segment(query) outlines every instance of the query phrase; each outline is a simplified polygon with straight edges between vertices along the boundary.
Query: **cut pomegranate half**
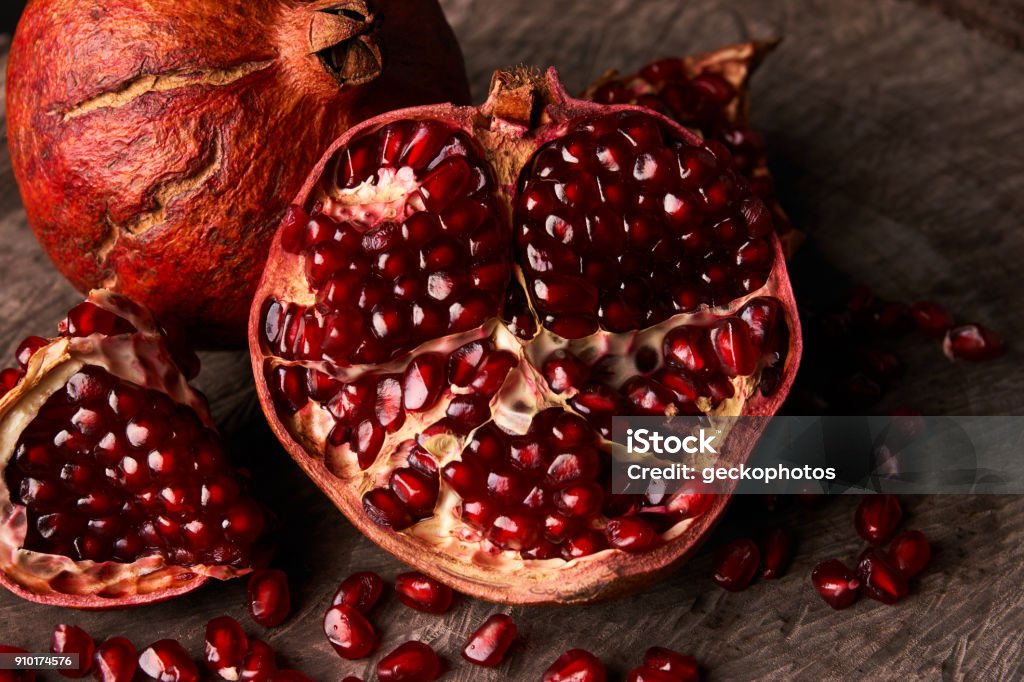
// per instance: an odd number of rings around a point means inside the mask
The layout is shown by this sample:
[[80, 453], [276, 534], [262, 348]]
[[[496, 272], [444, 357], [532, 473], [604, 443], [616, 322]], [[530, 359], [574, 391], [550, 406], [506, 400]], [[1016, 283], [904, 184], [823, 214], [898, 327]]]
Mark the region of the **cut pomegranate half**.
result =
[[[274, 431], [298, 463], [364, 533], [400, 559], [463, 593], [509, 603], [583, 602], [627, 590], [668, 570], [693, 550], [726, 504], [726, 496], [703, 502], [699, 495], [631, 497], [610, 495], [611, 416], [615, 415], [772, 415], [787, 394], [801, 353], [800, 331], [782, 252], [768, 209], [732, 167], [727, 149], [703, 141], [670, 120], [639, 107], [598, 105], [568, 98], [552, 70], [543, 76], [522, 70], [496, 75], [490, 99], [481, 108], [427, 107], [395, 112], [352, 129], [327, 152], [279, 228], [250, 318], [251, 351], [260, 400]], [[727, 441], [727, 459], [745, 460], [758, 433], [752, 429]]]
[[263, 510], [243, 492], [241, 481], [231, 468], [212, 424], [204, 397], [189, 386], [161, 331], [148, 313], [123, 297], [94, 291], [87, 301], [75, 307], [60, 325], [61, 335], [19, 356], [18, 380], [0, 400], [0, 584], [28, 600], [68, 607], [97, 609], [127, 606], [165, 599], [195, 589], [209, 577], [225, 579], [248, 572], [254, 544], [264, 527]]

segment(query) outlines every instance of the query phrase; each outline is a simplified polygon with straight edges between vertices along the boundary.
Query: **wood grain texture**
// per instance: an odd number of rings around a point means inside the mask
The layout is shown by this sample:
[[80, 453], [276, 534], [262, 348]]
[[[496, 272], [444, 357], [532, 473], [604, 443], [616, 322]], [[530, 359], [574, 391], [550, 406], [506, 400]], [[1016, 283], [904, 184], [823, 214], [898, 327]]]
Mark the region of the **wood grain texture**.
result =
[[[448, 0], [444, 3], [464, 48], [477, 98], [484, 94], [492, 69], [520, 62], [558, 65], [570, 88], [578, 90], [608, 67], [633, 69], [651, 58], [710, 48], [742, 38], [784, 36], [785, 41], [754, 80], [754, 120], [767, 135], [785, 204], [831, 264], [892, 298], [936, 297], [966, 315], [989, 323], [1011, 340], [1024, 338], [1024, 290], [1016, 278], [1024, 261], [1024, 202], [1023, 55], [932, 10], [910, 2], [846, 0], [640, 2], [565, 0], [555, 3]], [[444, 618], [410, 612], [388, 598], [372, 619], [382, 633], [382, 653], [413, 637], [429, 642], [454, 665], [446, 680], [537, 680], [547, 664], [568, 647], [583, 646], [602, 656], [618, 680], [653, 643], [697, 655], [713, 679], [1011, 679], [1024, 677], [1024, 499], [1017, 497], [920, 497], [907, 500], [909, 523], [937, 541], [935, 560], [904, 603], [892, 608], [866, 601], [843, 613], [833, 612], [813, 594], [807, 577], [816, 561], [834, 555], [851, 561], [860, 549], [852, 530], [853, 499], [840, 499], [814, 510], [793, 509], [782, 515], [801, 537], [798, 555], [785, 577], [730, 595], [710, 584], [710, 557], [706, 551], [668, 580], [634, 597], [600, 605], [562, 609], [520, 609], [465, 600]], [[334, 655], [320, 632], [320, 618], [338, 581], [357, 569], [373, 569], [390, 578], [403, 568], [355, 533], [274, 444], [255, 403], [244, 355], [207, 355], [201, 382], [238, 455], [253, 468], [259, 491], [279, 511], [286, 529], [280, 557], [294, 584], [295, 614], [279, 629], [264, 632], [244, 614], [244, 582], [213, 585], [176, 602], [124, 613], [77, 613], [39, 607], [0, 594], [0, 641], [42, 651], [54, 622], [77, 622], [98, 637], [128, 633], [138, 644], [173, 635], [198, 653], [206, 620], [226, 612], [238, 618], [251, 633], [266, 638], [291, 664], [326, 682], [354, 673], [371, 680], [375, 661], [343, 662]], [[76, 296], [52, 269], [27, 229], [5, 154], [0, 155], [0, 351], [11, 349], [23, 335], [48, 331]], [[913, 405], [930, 414], [1023, 414], [1024, 358], [1019, 345], [998, 362], [970, 367], [948, 363], [933, 343], [903, 347], [910, 375], [882, 406]], [[491, 672], [459, 664], [458, 653], [467, 634], [495, 610], [513, 613], [525, 642], [511, 662]], [[750, 524], [741, 505], [711, 541], [713, 547]]]

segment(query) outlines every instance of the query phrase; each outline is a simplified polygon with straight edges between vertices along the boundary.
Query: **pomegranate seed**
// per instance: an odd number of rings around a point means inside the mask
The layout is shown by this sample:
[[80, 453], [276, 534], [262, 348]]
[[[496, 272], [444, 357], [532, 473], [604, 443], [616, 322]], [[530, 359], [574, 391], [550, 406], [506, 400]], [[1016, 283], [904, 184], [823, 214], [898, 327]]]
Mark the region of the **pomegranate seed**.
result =
[[365, 617], [353, 608], [345, 604], [338, 604], [330, 607], [326, 612], [323, 623], [324, 632], [337, 653], [343, 658], [352, 660], [366, 657], [377, 647], [377, 635]]
[[49, 340], [45, 338], [37, 336], [29, 336], [22, 341], [17, 348], [15, 354], [19, 367], [23, 370], [26, 368], [31, 357], [41, 348], [49, 344]]
[[914, 304], [911, 310], [915, 323], [920, 330], [932, 336], [941, 337], [956, 323], [951, 313], [941, 305], [930, 301], [922, 301]]
[[463, 658], [471, 663], [485, 667], [495, 667], [503, 661], [517, 634], [517, 628], [513, 620], [506, 614], [494, 614], [487, 619], [482, 626], [471, 635], [462, 651]]
[[104, 641], [96, 648], [93, 658], [92, 672], [94, 677], [101, 682], [131, 682], [138, 668], [138, 655], [135, 647], [129, 639], [122, 637], [113, 637]]
[[206, 628], [205, 645], [205, 661], [208, 669], [224, 679], [235, 680], [239, 679], [239, 670], [243, 664], [245, 656], [249, 648], [248, 640], [240, 624], [229, 616], [222, 616], [209, 621]]
[[55, 627], [51, 637], [50, 652], [57, 654], [79, 654], [79, 663], [77, 669], [62, 669], [61, 674], [70, 678], [82, 678], [88, 674], [92, 665], [94, 650], [94, 642], [91, 636], [82, 629], [74, 625], [60, 624]]
[[946, 356], [953, 360], [984, 361], [991, 360], [1001, 355], [1004, 349], [1004, 345], [1002, 339], [990, 329], [980, 324], [970, 324], [949, 329], [946, 333], [943, 342], [943, 350]]
[[410, 641], [401, 645], [381, 659], [377, 666], [377, 672], [380, 682], [431, 682], [440, 676], [442, 669], [441, 661], [432, 648], [426, 644], [416, 641]]
[[791, 558], [793, 549], [793, 538], [791, 533], [782, 528], [778, 527], [767, 530], [758, 537], [762, 560], [762, 577], [769, 579], [778, 578], [785, 570]]
[[909, 590], [906, 579], [902, 573], [890, 563], [885, 554], [877, 548], [867, 548], [858, 559], [857, 574], [862, 584], [863, 590], [867, 596], [886, 604], [893, 604], [907, 595]]
[[695, 658], [663, 647], [651, 647], [645, 653], [643, 661], [644, 666], [650, 669], [667, 673], [679, 682], [697, 682], [699, 678], [698, 662]]
[[516, 512], [509, 512], [499, 515], [495, 518], [487, 534], [488, 540], [498, 547], [504, 549], [520, 550], [528, 548], [535, 543], [539, 535], [539, 527], [535, 518], [524, 513]]
[[[4, 670], [0, 672], [0, 682], [35, 682], [36, 676], [34, 670]], [[25, 654], [30, 652], [20, 648], [8, 645], [0, 644], [0, 653], [15, 654]]]
[[571, 389], [583, 386], [587, 379], [589, 371], [586, 365], [575, 356], [567, 351], [561, 349], [551, 354], [542, 366], [542, 372], [551, 390], [557, 393], [561, 393]]
[[882, 544], [892, 537], [902, 517], [902, 509], [895, 496], [887, 494], [865, 496], [862, 500], [855, 513], [855, 526], [858, 534], [866, 541], [876, 545]]
[[187, 651], [180, 643], [171, 639], [163, 639], [152, 644], [140, 653], [138, 663], [139, 669], [146, 675], [160, 682], [197, 682], [199, 678], [199, 670]]
[[626, 682], [678, 682], [679, 678], [664, 672], [646, 667], [639, 667], [630, 671], [626, 678]]
[[363, 507], [368, 517], [378, 525], [391, 528], [396, 531], [404, 530], [413, 524], [414, 520], [408, 510], [394, 492], [388, 489], [378, 488], [366, 493], [363, 498]]
[[710, 337], [712, 346], [721, 364], [721, 368], [728, 376], [747, 375], [752, 374], [757, 365], [759, 354], [751, 342], [751, 332], [748, 326], [741, 319], [731, 318], [716, 323], [711, 330]]
[[822, 599], [834, 609], [839, 610], [849, 607], [857, 600], [861, 584], [856, 575], [840, 561], [836, 559], [831, 559], [818, 564], [812, 572], [811, 577], [812, 582]]
[[892, 564], [908, 579], [916, 576], [924, 569], [931, 557], [931, 550], [930, 545], [925, 535], [919, 531], [912, 530], [903, 533], [893, 539], [889, 549], [889, 558]]
[[582, 649], [570, 649], [557, 658], [547, 669], [542, 678], [542, 682], [606, 682], [607, 675], [605, 666], [596, 656]]
[[383, 581], [378, 574], [368, 571], [353, 573], [341, 583], [332, 601], [332, 605], [344, 604], [356, 610], [362, 614], [367, 614], [377, 602], [383, 590]]
[[419, 572], [409, 572], [398, 575], [395, 580], [396, 595], [401, 603], [410, 608], [427, 613], [440, 614], [447, 612], [452, 605], [454, 593], [451, 588]]
[[247, 682], [272, 682], [277, 669], [274, 650], [262, 640], [252, 639], [249, 644], [238, 679]]
[[265, 627], [276, 627], [287, 618], [291, 608], [290, 593], [286, 574], [282, 571], [274, 569], [265, 569], [254, 572], [248, 582], [248, 602], [250, 614], [255, 622]]
[[657, 537], [652, 526], [641, 519], [634, 517], [624, 517], [610, 520], [607, 525], [605, 532], [610, 546], [628, 552], [642, 552], [647, 550]]
[[718, 585], [729, 591], [737, 592], [746, 588], [753, 579], [760, 562], [760, 553], [755, 543], [750, 538], [740, 538], [716, 550], [714, 558], [714, 572], [713, 579]]

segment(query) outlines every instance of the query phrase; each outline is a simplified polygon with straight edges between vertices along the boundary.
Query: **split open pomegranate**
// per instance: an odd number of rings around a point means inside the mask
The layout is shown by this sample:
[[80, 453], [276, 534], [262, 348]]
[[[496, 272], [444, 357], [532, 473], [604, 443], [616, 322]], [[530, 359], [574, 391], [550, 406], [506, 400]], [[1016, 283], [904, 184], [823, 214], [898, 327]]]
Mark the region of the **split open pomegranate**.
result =
[[209, 577], [228, 578], [248, 572], [254, 544], [264, 528], [264, 512], [244, 491], [243, 483], [230, 466], [210, 418], [204, 397], [190, 387], [162, 332], [147, 311], [122, 297], [95, 291], [87, 300], [74, 308], [60, 325], [61, 335], [42, 344], [32, 342], [33, 353], [18, 353], [17, 382], [0, 400], [0, 584], [30, 600], [67, 607], [111, 608], [157, 601], [193, 590]]
[[[702, 140], [667, 118], [635, 106], [607, 106], [570, 99], [555, 75], [519, 70], [495, 75], [490, 99], [480, 108], [432, 106], [394, 112], [358, 126], [337, 141], [318, 164], [278, 231], [250, 318], [250, 342], [260, 401], [276, 434], [298, 463], [365, 534], [407, 563], [464, 593], [510, 603], [583, 602], [627, 590], [667, 570], [693, 550], [723, 509], [727, 498], [611, 495], [610, 444], [612, 415], [773, 415], [789, 389], [800, 355], [800, 332], [779, 241], [769, 211], [736, 170], [724, 145]], [[730, 457], [745, 459], [754, 439], [728, 443]]]

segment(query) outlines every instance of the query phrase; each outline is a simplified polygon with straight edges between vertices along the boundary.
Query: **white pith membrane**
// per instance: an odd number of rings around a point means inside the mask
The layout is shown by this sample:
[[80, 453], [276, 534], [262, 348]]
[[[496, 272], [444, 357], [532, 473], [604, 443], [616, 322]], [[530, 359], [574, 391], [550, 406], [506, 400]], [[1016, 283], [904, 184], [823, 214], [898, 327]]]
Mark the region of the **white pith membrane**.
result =
[[[495, 349], [511, 352], [519, 360], [490, 402], [491, 421], [509, 434], [524, 435], [536, 414], [551, 406], [575, 413], [569, 403], [577, 391], [552, 392], [538, 369], [545, 358], [557, 349], [567, 349], [589, 362], [603, 355], [611, 378], [602, 382], [616, 389], [638, 373], [633, 351], [644, 346], [658, 350], [658, 368], [664, 365], [660, 350], [667, 332], [681, 326], [705, 326], [736, 314], [749, 300], [760, 297], [776, 298], [772, 292], [784, 287], [784, 264], [778, 240], [772, 236], [773, 266], [764, 286], [717, 308], [702, 307], [695, 312], [675, 315], [649, 328], [623, 333], [599, 331], [587, 337], [569, 340], [542, 329], [530, 341], [521, 340], [496, 315], [476, 329], [428, 341], [386, 363], [342, 366], [331, 362], [286, 360], [269, 351], [264, 336], [259, 337], [262, 366], [255, 369], [269, 377], [275, 368], [293, 366], [315, 369], [345, 383], [370, 375], [401, 374], [416, 357], [435, 351], [445, 356], [471, 341], [486, 339]], [[417, 443], [435, 458], [439, 470], [462, 455], [463, 445], [489, 421], [464, 436], [448, 432], [421, 437], [425, 428], [443, 419], [451, 396], [474, 392], [469, 388], [446, 386], [432, 407], [412, 414], [399, 429], [387, 434], [380, 456], [363, 471], [349, 445], [331, 446], [327, 438], [337, 421], [325, 406], [311, 398], [293, 414], [277, 410], [278, 419], [306, 452], [300, 463], [318, 482], [336, 477], [341, 483], [328, 492], [340, 507], [339, 496], [358, 500], [374, 488], [387, 488], [392, 471], [407, 464], [409, 453]], [[577, 559], [522, 559], [518, 550], [501, 550], [483, 537], [484, 533], [458, 519], [459, 496], [442, 480], [434, 514], [397, 533], [405, 539], [434, 550], [431, 555], [466, 566], [466, 574], [440, 561], [434, 572], [481, 583], [494, 576], [494, 584], [555, 580], [559, 571], [602, 562], [611, 553], [625, 553], [609, 548]], [[386, 216], [390, 220], [401, 220], [420, 208], [416, 184], [409, 183], [409, 169], [388, 169], [353, 188], [343, 189], [322, 178], [303, 203], [339, 222], [350, 220], [366, 226], [367, 216]], [[714, 406], [706, 396], [696, 400], [700, 410], [725, 431], [726, 444], [731, 420], [715, 421], [715, 417], [768, 414], [756, 396], [765, 357], [751, 375], [730, 378], [735, 394]], [[316, 305], [316, 294], [302, 277], [274, 281], [275, 288], [267, 294], [283, 304]], [[520, 169], [509, 164], [506, 157], [488, 156], [503, 192], [512, 197]], [[273, 269], [288, 273], [303, 273], [303, 256], [274, 246]], [[687, 532], [701, 517], [684, 518], [661, 534], [662, 546]], [[489, 130], [471, 130], [476, 137], [499, 136], [512, 124], [495, 117]], [[786, 307], [780, 303], [776, 324], [795, 329]], [[551, 125], [543, 131], [545, 141], [558, 137], [563, 130]], [[558, 586], [534, 585], [538, 594], [558, 593]], [[540, 148], [539, 136], [520, 142], [525, 147]], [[512, 263], [517, 286], [524, 281], [518, 265]], [[273, 409], [266, 395], [261, 395], [265, 409]], [[730, 446], [724, 445], [724, 462], [729, 460]], [[619, 447], [601, 438], [603, 448]], [[786, 370], [794, 359], [788, 354], [784, 360]], [[395, 545], [374, 537], [390, 550]], [[335, 149], [335, 159], [345, 150]], [[351, 517], [351, 506], [342, 506]], [[262, 329], [262, 317], [255, 323]]]
[[85, 366], [97, 367], [122, 380], [165, 393], [171, 400], [192, 410], [204, 426], [214, 429], [205, 400], [192, 388], [175, 364], [154, 322], [135, 309], [119, 305], [119, 297], [97, 291], [90, 294], [88, 301], [130, 322], [138, 331], [130, 334], [57, 337], [30, 357], [24, 376], [13, 390], [0, 398], [0, 583], [21, 595], [35, 600], [53, 597], [59, 603], [97, 609], [106, 600], [137, 596], [143, 602], [146, 594], [176, 594], [193, 588], [207, 577], [227, 579], [250, 571], [229, 566], [175, 566], [159, 555], [146, 556], [129, 563], [83, 560], [25, 549], [29, 521], [27, 507], [13, 501], [3, 475], [21, 436], [51, 395], [64, 389], [69, 378]]

